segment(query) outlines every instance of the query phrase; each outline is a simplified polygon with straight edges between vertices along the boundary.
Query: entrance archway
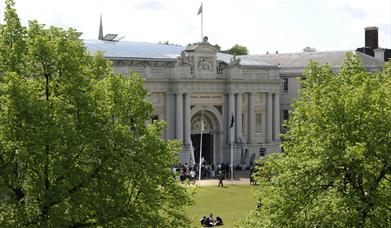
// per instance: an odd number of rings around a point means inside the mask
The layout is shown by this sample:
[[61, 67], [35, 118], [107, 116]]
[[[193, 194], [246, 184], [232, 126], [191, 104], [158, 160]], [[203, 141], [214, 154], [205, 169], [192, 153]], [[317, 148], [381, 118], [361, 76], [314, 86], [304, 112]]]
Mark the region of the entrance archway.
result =
[[201, 130], [202, 126], [201, 122], [203, 122], [202, 141], [202, 155], [208, 164], [219, 164], [222, 160], [222, 155], [221, 151], [222, 147], [222, 137], [223, 139], [221, 128], [221, 115], [215, 107], [211, 106], [195, 106], [191, 111], [191, 138], [193, 143], [194, 149], [194, 155], [196, 163], [199, 163], [200, 155], [200, 146]]

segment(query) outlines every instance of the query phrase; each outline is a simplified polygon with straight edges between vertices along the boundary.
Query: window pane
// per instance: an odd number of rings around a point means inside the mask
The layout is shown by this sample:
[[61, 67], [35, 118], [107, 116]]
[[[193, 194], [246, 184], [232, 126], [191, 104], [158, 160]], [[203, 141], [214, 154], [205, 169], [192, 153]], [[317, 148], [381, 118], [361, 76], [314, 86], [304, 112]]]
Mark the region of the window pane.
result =
[[286, 78], [282, 80], [284, 80], [283, 89], [283, 90], [286, 94], [288, 91], [288, 79]]
[[283, 110], [283, 120], [288, 120], [289, 118], [289, 110]]
[[256, 133], [261, 133], [261, 113], [256, 113]]

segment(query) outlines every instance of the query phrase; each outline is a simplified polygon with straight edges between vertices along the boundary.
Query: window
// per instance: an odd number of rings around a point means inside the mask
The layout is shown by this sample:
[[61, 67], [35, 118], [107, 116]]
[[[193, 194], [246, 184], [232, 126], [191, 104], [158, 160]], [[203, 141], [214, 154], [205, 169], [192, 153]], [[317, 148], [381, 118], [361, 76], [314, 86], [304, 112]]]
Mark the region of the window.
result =
[[263, 98], [262, 100], [263, 96], [264, 95], [256, 93], [254, 97], [255, 103], [259, 104], [262, 103], [263, 103]]
[[256, 129], [256, 133], [261, 133], [262, 128], [261, 127], [262, 120], [261, 117], [262, 119], [261, 113], [256, 113], [256, 117], [255, 115], [256, 121], [256, 127], [255, 125]]
[[289, 110], [283, 110], [283, 120], [288, 120], [289, 118]]
[[284, 93], [288, 93], [288, 78], [284, 78], [283, 81], [284, 79], [283, 87], [283, 91]]

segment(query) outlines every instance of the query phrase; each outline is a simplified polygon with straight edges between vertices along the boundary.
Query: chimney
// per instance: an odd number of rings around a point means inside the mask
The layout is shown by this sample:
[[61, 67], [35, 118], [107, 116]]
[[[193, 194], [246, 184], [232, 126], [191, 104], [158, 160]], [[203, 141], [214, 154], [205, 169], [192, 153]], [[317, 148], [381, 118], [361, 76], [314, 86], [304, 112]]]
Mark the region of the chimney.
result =
[[379, 49], [375, 49], [374, 52], [374, 57], [379, 60], [384, 61], [385, 61], [385, 50], [381, 48], [377, 48]]
[[102, 18], [102, 14], [100, 14], [100, 18], [99, 33], [98, 38], [99, 40], [103, 40], [103, 31]]
[[365, 30], [365, 46], [366, 48], [377, 49], [378, 47], [378, 27], [373, 26], [371, 27], [366, 27]]

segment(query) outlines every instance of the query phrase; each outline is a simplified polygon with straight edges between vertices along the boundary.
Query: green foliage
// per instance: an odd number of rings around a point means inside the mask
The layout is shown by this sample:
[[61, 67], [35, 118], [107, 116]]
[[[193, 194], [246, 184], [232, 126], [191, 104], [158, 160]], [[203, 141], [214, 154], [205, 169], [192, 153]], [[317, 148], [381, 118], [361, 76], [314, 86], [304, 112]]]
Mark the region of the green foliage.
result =
[[233, 55], [247, 55], [249, 51], [248, 51], [247, 47], [236, 44], [234, 46], [227, 50], [221, 52]]
[[221, 46], [220, 46], [217, 44], [213, 45], [211, 45], [215, 48], [217, 48], [215, 49], [219, 52], [221, 52]]
[[72, 29], [65, 31], [59, 28], [51, 27], [47, 29], [35, 21], [30, 22], [28, 27], [21, 27], [12, 0], [6, 1], [5, 24], [0, 26], [0, 65], [1, 69], [0, 84], [0, 227], [85, 227], [90, 226], [113, 227], [183, 227], [190, 223], [183, 209], [192, 199], [187, 189], [178, 185], [171, 173], [170, 165], [177, 162], [178, 142], [160, 139], [164, 123], [158, 122], [149, 125], [145, 124], [150, 116], [152, 105], [143, 99], [147, 93], [143, 86], [143, 78], [134, 74], [126, 78], [113, 72], [111, 64], [100, 55], [90, 57], [76, 31]]
[[259, 192], [259, 209], [251, 213], [241, 224], [245, 227], [391, 227], [391, 212], [390, 208], [391, 196], [391, 98], [391, 63], [387, 63], [382, 73], [370, 73], [366, 71], [357, 57], [351, 53], [346, 56], [345, 62], [338, 74], [332, 72], [329, 66], [319, 67], [316, 63], [312, 62], [306, 72], [299, 98], [294, 104], [294, 110], [287, 124], [289, 130], [284, 137], [284, 153], [272, 155], [262, 161], [258, 172]]
[[24, 67], [25, 42], [24, 39], [26, 34], [26, 30], [22, 26], [14, 8], [14, 2], [11, 0], [5, 0], [6, 5], [4, 15], [4, 25], [0, 29], [0, 72], [5, 72], [5, 70], [10, 69], [19, 73]]
[[308, 46], [302, 49], [304, 53], [305, 52], [316, 52], [317, 51], [315, 47], [310, 47]]

